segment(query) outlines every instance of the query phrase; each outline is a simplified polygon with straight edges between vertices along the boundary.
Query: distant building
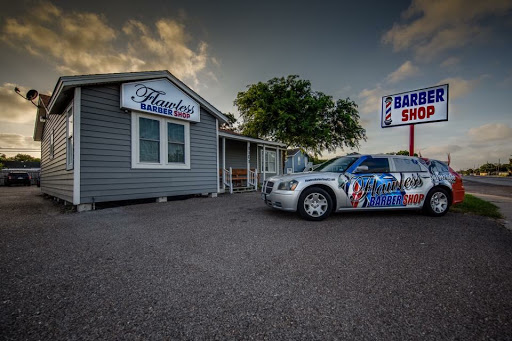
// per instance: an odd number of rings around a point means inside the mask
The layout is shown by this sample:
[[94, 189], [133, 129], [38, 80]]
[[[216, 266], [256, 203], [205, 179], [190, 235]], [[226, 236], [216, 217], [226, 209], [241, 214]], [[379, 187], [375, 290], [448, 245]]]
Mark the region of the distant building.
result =
[[309, 161], [308, 155], [304, 153], [298, 148], [295, 149], [291, 149], [287, 150], [287, 157], [285, 163], [285, 171], [288, 175], [288, 173], [293, 173], [302, 172], [311, 165], [308, 165]]

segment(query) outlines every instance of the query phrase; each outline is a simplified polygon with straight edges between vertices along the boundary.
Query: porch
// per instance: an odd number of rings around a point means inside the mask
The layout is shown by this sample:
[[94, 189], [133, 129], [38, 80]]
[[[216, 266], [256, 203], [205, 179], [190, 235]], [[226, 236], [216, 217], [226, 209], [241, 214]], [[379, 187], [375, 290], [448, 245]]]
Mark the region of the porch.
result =
[[285, 145], [280, 143], [267, 141], [249, 137], [225, 130], [219, 130], [219, 193], [230, 192], [228, 193], [254, 191], [258, 190], [258, 186], [270, 176], [283, 174]]

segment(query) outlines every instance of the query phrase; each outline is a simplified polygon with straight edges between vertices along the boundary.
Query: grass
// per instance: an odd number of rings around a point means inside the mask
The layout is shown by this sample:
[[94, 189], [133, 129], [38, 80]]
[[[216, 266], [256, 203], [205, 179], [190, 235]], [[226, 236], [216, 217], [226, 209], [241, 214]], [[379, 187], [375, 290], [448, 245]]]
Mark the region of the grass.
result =
[[500, 212], [498, 207], [492, 203], [478, 198], [472, 195], [465, 194], [463, 203], [457, 204], [453, 206], [449, 209], [453, 212], [466, 213], [470, 213], [474, 214], [499, 219], [504, 217]]

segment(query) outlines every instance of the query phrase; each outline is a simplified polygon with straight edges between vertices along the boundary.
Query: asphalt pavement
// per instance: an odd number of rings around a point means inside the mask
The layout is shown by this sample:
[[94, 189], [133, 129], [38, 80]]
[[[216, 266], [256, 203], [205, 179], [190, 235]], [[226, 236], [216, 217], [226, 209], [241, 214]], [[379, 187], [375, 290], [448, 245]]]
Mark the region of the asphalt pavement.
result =
[[511, 340], [512, 333], [512, 233], [493, 220], [472, 215], [449, 213], [441, 218], [427, 217], [415, 212], [381, 212], [336, 214], [321, 222], [303, 221], [295, 214], [276, 211], [264, 206], [257, 193], [223, 195], [217, 198], [202, 198], [118, 207], [82, 213], [70, 213], [67, 208], [41, 196], [36, 187], [0, 188], [0, 340], [161, 340], [240, 340], [244, 339], [269, 340], [447, 340]]

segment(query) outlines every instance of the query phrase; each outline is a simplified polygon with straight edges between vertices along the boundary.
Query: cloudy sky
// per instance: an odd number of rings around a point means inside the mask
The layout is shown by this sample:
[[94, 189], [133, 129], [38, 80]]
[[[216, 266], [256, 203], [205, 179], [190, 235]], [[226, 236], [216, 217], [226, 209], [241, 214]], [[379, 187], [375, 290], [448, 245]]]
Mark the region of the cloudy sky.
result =
[[386, 95], [446, 83], [450, 84], [449, 121], [416, 126], [416, 148], [425, 156], [444, 160], [449, 151], [455, 168], [467, 168], [484, 163], [508, 160], [512, 152], [512, 0], [448, 0], [360, 1], [225, 1], [220, 4], [214, 1], [180, 0], [148, 0], [139, 2], [119, 1], [57, 1], [49, 2], [20, 0], [3, 7], [0, 17], [0, 147], [8, 155], [24, 149], [37, 156], [38, 143], [32, 142], [35, 108], [14, 93], [13, 88], [18, 85], [24, 94], [30, 87], [49, 95], [61, 75], [167, 69], [181, 79], [221, 111], [237, 113], [232, 100], [248, 85], [275, 77], [296, 74], [311, 81], [314, 89], [339, 98], [349, 97], [358, 103], [363, 124], [369, 139], [361, 144], [360, 153], [390, 152], [408, 148], [408, 127], [380, 128], [380, 98]]

